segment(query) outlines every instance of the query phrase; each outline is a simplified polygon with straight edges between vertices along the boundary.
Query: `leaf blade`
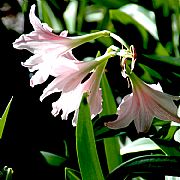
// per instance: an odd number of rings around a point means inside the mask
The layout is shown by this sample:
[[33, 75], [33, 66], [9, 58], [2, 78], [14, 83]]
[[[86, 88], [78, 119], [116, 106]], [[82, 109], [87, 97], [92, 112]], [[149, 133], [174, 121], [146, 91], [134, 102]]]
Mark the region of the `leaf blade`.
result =
[[79, 165], [82, 178], [83, 179], [89, 180], [93, 179], [104, 180], [104, 179], [103, 175], [98, 156], [95, 142], [94, 133], [90, 115], [90, 111], [89, 106], [87, 102], [86, 96], [84, 95], [81, 102], [79, 110], [78, 120], [76, 130], [76, 148], [77, 152], [78, 160]]
[[[142, 174], [143, 173], [151, 173], [165, 175], [180, 176], [179, 166], [180, 164], [180, 158], [176, 156], [155, 155], [154, 155], [144, 155], [146, 156], [141, 156], [133, 158], [127, 161], [122, 164], [111, 173], [109, 175], [107, 178], [107, 180], [116, 179], [117, 177], [121, 177], [117, 179], [123, 180], [126, 177], [132, 173]], [[168, 164], [168, 166], [167, 166], [164, 164]]]
[[0, 119], [0, 138], [1, 140], [2, 136], [4, 129], [7, 117], [10, 107], [13, 97], [12, 97], [9, 102], [1, 118]]
[[54, 166], [59, 166], [66, 161], [66, 158], [62, 157], [52, 153], [43, 151], [40, 151], [40, 152], [43, 156], [48, 164]]
[[[105, 138], [104, 141], [105, 150], [107, 161], [107, 163], [109, 171], [110, 172], [115, 168], [122, 162], [122, 158], [120, 154], [120, 148], [119, 137], [112, 137], [108, 138]], [[102, 91], [103, 97], [103, 110], [101, 114], [102, 115], [110, 115], [115, 114], [117, 110], [116, 105], [116, 103], [107, 79], [105, 73], [104, 73], [102, 77], [101, 84]]]

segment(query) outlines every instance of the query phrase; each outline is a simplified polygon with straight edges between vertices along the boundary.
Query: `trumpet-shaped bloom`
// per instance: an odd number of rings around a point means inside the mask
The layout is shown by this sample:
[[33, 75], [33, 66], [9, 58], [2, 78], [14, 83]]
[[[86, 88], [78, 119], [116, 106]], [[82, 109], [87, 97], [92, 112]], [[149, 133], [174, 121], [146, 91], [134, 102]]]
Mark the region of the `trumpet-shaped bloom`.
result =
[[21, 64], [26, 67], [32, 72], [36, 71], [35, 75], [34, 76], [31, 81], [31, 86], [36, 86], [34, 85], [40, 84], [47, 80], [48, 77], [54, 73], [51, 73], [51, 69], [52, 65], [63, 59], [70, 60], [76, 60], [72, 53], [72, 49], [84, 43], [92, 40], [102, 36], [107, 36], [111, 33], [107, 31], [102, 31], [85, 35], [72, 37], [67, 37], [68, 32], [67, 31], [63, 31], [58, 35], [52, 32], [52, 28], [50, 27], [45, 23], [41, 23], [41, 22], [35, 14], [35, 5], [32, 5], [30, 11], [29, 15], [30, 21], [33, 27], [34, 31], [28, 34], [24, 34], [19, 37], [13, 44], [13, 47], [19, 49], [26, 49], [34, 54], [27, 61]]
[[166, 93], [163, 93], [160, 84], [154, 85], [149, 86], [140, 79], [132, 72], [132, 73], [128, 75], [131, 81], [132, 87], [133, 92], [130, 94], [124, 97], [118, 108], [118, 116], [116, 120], [111, 122], [107, 122], [106, 125], [110, 128], [115, 129], [127, 127], [130, 123], [134, 120], [135, 125], [138, 132], [147, 132], [149, 129], [151, 125], [153, 118], [156, 117], [162, 120], [169, 120], [174, 121], [179, 123], [180, 119], [177, 114], [177, 108], [174, 102], [174, 100], [179, 100], [180, 98], [179, 96], [173, 96]]
[[[110, 57], [113, 55], [110, 53], [108, 54], [104, 54], [103, 56], [99, 57], [92, 61], [84, 62], [86, 61], [71, 60], [71, 61], [65, 58], [62, 58], [61, 61], [57, 61], [52, 64], [51, 63], [50, 71], [49, 71], [51, 75], [55, 77], [55, 79], [44, 89], [43, 93], [40, 98], [40, 100], [42, 100], [49, 95], [55, 92], [68, 92], [74, 89], [80, 84], [82, 83], [82, 82], [90, 72], [94, 70]], [[34, 75], [31, 80], [35, 82], [36, 80]]]
[[67, 119], [69, 114], [70, 113], [74, 111], [73, 124], [75, 126], [77, 122], [78, 115], [80, 103], [83, 95], [86, 91], [88, 94], [88, 98], [87, 98], [90, 108], [91, 116], [92, 118], [96, 115], [101, 112], [102, 108], [102, 95], [101, 90], [99, 87], [101, 77], [106, 64], [106, 62], [104, 62], [96, 68], [94, 72], [91, 74], [90, 78], [83, 83], [77, 84], [79, 85], [70, 91], [66, 92], [61, 91], [63, 92], [62, 93], [60, 97], [57, 101], [52, 104], [53, 110], [52, 108], [52, 113], [55, 117], [56, 116], [59, 114], [60, 110], [62, 110], [61, 118], [63, 119]]
[[35, 5], [32, 5], [30, 11], [29, 18], [34, 30], [30, 33], [25, 35], [24, 34], [19, 37], [13, 44], [14, 48], [21, 49], [26, 49], [35, 54], [39, 54], [43, 55], [45, 53], [53, 53], [57, 55], [61, 55], [65, 53], [71, 49], [76, 47], [84, 43], [92, 40], [102, 36], [109, 36], [110, 32], [105, 30], [103, 31], [98, 32], [80, 36], [70, 37], [66, 37], [67, 32], [65, 30], [62, 34], [58, 35], [52, 32], [52, 28], [50, 27], [45, 23], [41, 23], [41, 22], [37, 16], [36, 18], [35, 11]]
[[[53, 93], [57, 92], [61, 92], [61, 96], [57, 101], [52, 104], [52, 115], [57, 116], [62, 109], [62, 113], [61, 115], [62, 119], [67, 119], [69, 114], [75, 110], [73, 121], [73, 125], [76, 125], [78, 114], [78, 109], [84, 92], [88, 92], [89, 96], [88, 97], [88, 101], [90, 105], [90, 109], [92, 117], [98, 114], [102, 109], [102, 102], [101, 91], [99, 87], [101, 76], [106, 64], [108, 59], [114, 55], [113, 53], [106, 53], [102, 56], [97, 58], [93, 61], [86, 62], [75, 60], [60, 59], [62, 61], [58, 61], [51, 66], [51, 73], [55, 78], [44, 90], [40, 98], [41, 101], [46, 97]], [[92, 73], [90, 77], [86, 79], [90, 72]]]

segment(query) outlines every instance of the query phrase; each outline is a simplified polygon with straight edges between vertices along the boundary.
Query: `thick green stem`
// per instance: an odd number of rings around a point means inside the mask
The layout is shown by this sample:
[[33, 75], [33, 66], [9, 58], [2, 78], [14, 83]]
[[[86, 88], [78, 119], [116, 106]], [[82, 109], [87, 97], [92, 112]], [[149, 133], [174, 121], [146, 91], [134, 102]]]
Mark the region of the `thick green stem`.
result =
[[107, 37], [110, 36], [110, 32], [106, 30], [101, 31], [97, 32], [84, 35], [73, 37], [70, 38], [73, 40], [74, 40], [73, 45], [74, 48], [81, 45], [82, 44], [87, 43], [85, 42], [89, 42], [100, 37], [105, 36]]

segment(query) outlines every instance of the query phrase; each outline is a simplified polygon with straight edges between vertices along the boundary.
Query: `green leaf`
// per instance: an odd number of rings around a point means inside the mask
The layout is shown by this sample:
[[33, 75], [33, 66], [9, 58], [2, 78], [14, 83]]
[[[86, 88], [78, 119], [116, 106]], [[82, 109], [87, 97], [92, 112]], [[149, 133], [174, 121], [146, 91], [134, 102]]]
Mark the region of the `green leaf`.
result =
[[3, 132], [5, 125], [6, 121], [9, 110], [13, 97], [12, 97], [9, 102], [1, 118], [0, 119], [0, 140], [2, 137]]
[[62, 25], [58, 18], [56, 18], [53, 12], [50, 7], [46, 1], [37, 1], [38, 9], [38, 13], [41, 20], [46, 23], [56, 32], [58, 32], [62, 30]]
[[105, 138], [104, 140], [104, 143], [106, 155], [108, 166], [109, 172], [110, 172], [116, 168], [117, 166], [121, 164], [122, 160], [122, 158], [120, 152], [120, 141], [119, 137], [113, 137], [109, 138]]
[[178, 10], [178, 1], [174, 0], [165, 0], [167, 1], [161, 0], [153, 0], [152, 3], [153, 1], [153, 5], [155, 9], [157, 9], [161, 7], [163, 10], [163, 16], [167, 16], [166, 17], [170, 15], [170, 13], [172, 10], [175, 11], [177, 7]]
[[165, 155], [170, 156], [178, 156], [179, 158], [180, 154], [179, 143], [174, 143], [160, 139], [156, 139], [152, 138], [152, 139], [160, 148], [164, 153]]
[[155, 54], [159, 55], [160, 56], [169, 56], [169, 54], [166, 48], [158, 41], [157, 40], [157, 44], [155, 48]]
[[118, 8], [130, 2], [130, 0], [91, 0], [98, 5], [106, 7], [111, 9], [116, 8]]
[[81, 178], [80, 177], [80, 173], [77, 171], [73, 169], [69, 168], [66, 167], [65, 170], [65, 179], [68, 180], [80, 180]]
[[146, 155], [144, 156], [140, 156], [129, 160], [123, 163], [111, 173], [109, 175], [107, 178], [107, 180], [115, 180], [113, 179], [123, 180], [129, 176], [127, 175], [133, 174], [131, 173], [136, 173], [136, 175], [138, 175], [146, 173], [166, 175], [179, 176], [180, 176], [179, 165], [180, 167], [180, 157], [174, 156], [153, 155]]
[[103, 102], [102, 107], [103, 105], [103, 110], [101, 114], [99, 115], [101, 116], [105, 115], [109, 115], [116, 114], [117, 110], [116, 103], [113, 95], [112, 92], [111, 88], [109, 84], [106, 76], [105, 73], [104, 73], [101, 80], [101, 86], [102, 90]]
[[52, 166], [59, 166], [66, 161], [66, 158], [60, 156], [49, 152], [41, 151], [40, 152], [43, 156], [48, 164]]
[[120, 8], [120, 12], [121, 11], [125, 13], [131, 17], [140, 25], [147, 31], [157, 40], [158, 40], [157, 28], [156, 26], [154, 13], [153, 15], [152, 12], [148, 10], [142, 6], [135, 4], [128, 4]]
[[13, 176], [13, 169], [11, 168], [7, 168], [6, 173], [7, 171], [5, 180], [12, 180], [13, 179], [12, 174]]
[[159, 143], [156, 142], [157, 144], [166, 155], [171, 156], [180, 156], [180, 152], [179, 147], [178, 145], [174, 146], [172, 146], [172, 144], [165, 143], [167, 144], [163, 143], [165, 144]]
[[78, 120], [76, 130], [76, 146], [78, 161], [82, 179], [89, 180], [96, 179], [100, 180], [104, 180], [104, 179], [103, 175], [98, 156], [96, 146], [91, 118], [90, 113], [90, 109], [87, 101], [86, 94], [85, 94], [82, 99], [79, 110]]
[[154, 118], [152, 124], [154, 126], [160, 126], [160, 127], [164, 125], [170, 125], [171, 122], [169, 121], [163, 121], [155, 117]]
[[[113, 137], [109, 138], [105, 138], [104, 141], [105, 150], [107, 162], [108, 168], [110, 173], [114, 168], [115, 168], [122, 162], [122, 158], [120, 154], [120, 148], [119, 137]], [[103, 100], [103, 110], [101, 114], [99, 115], [111, 115], [116, 113], [117, 111], [116, 103], [110, 87], [107, 79], [105, 73], [104, 73], [102, 77], [101, 84]]]
[[149, 83], [155, 83], [153, 78], [155, 78], [159, 80], [162, 80], [162, 77], [158, 72], [151, 68], [143, 64], [139, 63], [137, 64], [143, 69], [144, 73], [141, 77], [141, 79]]
[[94, 123], [93, 121], [94, 133], [96, 138], [96, 142], [98, 140], [102, 140], [102, 139], [115, 136], [118, 136], [125, 133], [123, 132], [119, 129], [116, 130], [108, 128], [109, 127], [104, 126], [104, 123], [108, 121], [111, 121], [116, 120], [117, 116], [118, 115], [114, 114], [112, 115], [107, 115], [99, 117], [96, 119], [94, 120], [93, 118]]
[[169, 129], [168, 134], [162, 139], [169, 141], [173, 139], [174, 139], [174, 135], [178, 128], [177, 126], [171, 126]]
[[77, 19], [80, 20], [78, 19], [79, 17], [79, 13], [77, 17], [78, 2], [76, 1], [72, 1], [70, 2], [69, 3], [63, 15], [66, 25], [67, 28], [69, 33], [75, 33], [76, 31], [76, 22], [78, 22], [78, 28], [79, 26], [79, 21], [77, 21]]
[[23, 13], [27, 12], [28, 8], [28, 1], [22, 1], [21, 5], [20, 3], [22, 12]]
[[122, 156], [123, 155], [129, 153], [131, 153], [143, 151], [156, 150], [160, 150], [160, 147], [149, 138], [140, 138], [136, 140], [125, 146], [120, 150]]
[[147, 47], [148, 39], [148, 33], [146, 29], [138, 22], [135, 20], [137, 19], [135, 19], [125, 12], [124, 12], [119, 9], [112, 9], [114, 10], [110, 10], [110, 19], [116, 21], [117, 21], [125, 25], [132, 24], [136, 27], [141, 34], [143, 41], [143, 45], [145, 49]]
[[180, 64], [180, 58], [173, 57], [169, 56], [165, 56], [153, 55], [155, 54], [149, 55], [144, 54], [142, 55], [154, 61], [156, 61], [164, 63], [175, 66], [178, 66], [179, 68]]

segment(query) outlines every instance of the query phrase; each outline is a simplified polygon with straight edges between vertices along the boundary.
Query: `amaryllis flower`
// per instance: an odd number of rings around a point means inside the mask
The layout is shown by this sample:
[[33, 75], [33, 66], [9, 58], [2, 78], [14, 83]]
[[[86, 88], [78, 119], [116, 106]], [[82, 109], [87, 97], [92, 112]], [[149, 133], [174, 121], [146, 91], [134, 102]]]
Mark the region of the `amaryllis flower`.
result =
[[74, 111], [74, 116], [72, 122], [73, 125], [75, 126], [77, 122], [78, 115], [80, 103], [83, 95], [86, 91], [88, 93], [88, 97], [87, 99], [90, 107], [91, 117], [92, 118], [102, 111], [102, 95], [101, 90], [99, 87], [100, 82], [102, 74], [106, 65], [107, 61], [106, 61], [99, 65], [98, 65], [94, 72], [91, 75], [89, 79], [84, 82], [79, 84], [73, 89], [71, 91], [65, 92], [62, 91], [60, 98], [55, 102], [52, 104], [53, 110], [52, 108], [52, 113], [55, 117], [56, 116], [59, 114], [60, 110], [62, 110], [61, 118], [63, 119], [67, 119], [69, 114]]
[[[113, 51], [112, 53], [105, 53], [104, 55], [97, 58], [95, 60], [86, 62], [84, 61], [73, 60], [61, 59], [61, 61], [58, 61], [51, 66], [51, 73], [55, 78], [44, 90], [40, 98], [41, 101], [46, 97], [53, 93], [57, 92], [61, 92], [60, 98], [52, 104], [53, 109], [52, 110], [52, 115], [57, 116], [62, 109], [62, 116], [61, 114], [62, 119], [67, 119], [69, 114], [75, 110], [73, 121], [73, 125], [75, 125], [77, 120], [78, 114], [78, 109], [83, 95], [86, 91], [89, 95], [88, 100], [90, 107], [92, 117], [96, 115], [100, 112], [102, 108], [101, 104], [102, 102], [101, 91], [99, 87], [100, 82], [103, 71], [109, 58], [115, 55]], [[90, 77], [88, 78], [88, 74]]]
[[85, 35], [72, 37], [64, 37], [61, 33], [60, 36], [59, 36], [52, 32], [52, 28], [50, 27], [45, 23], [41, 23], [41, 22], [37, 16], [36, 18], [35, 11], [35, 5], [32, 5], [30, 10], [30, 14], [29, 15], [30, 21], [34, 29], [35, 30], [30, 33], [25, 35], [24, 34], [19, 37], [13, 44], [14, 48], [21, 49], [26, 49], [35, 54], [51, 53], [50, 52], [57, 54], [55, 55], [61, 55], [65, 53], [69, 50], [78, 46], [84, 43], [92, 40], [102, 36], [109, 36], [110, 32], [105, 30]]
[[128, 75], [132, 85], [132, 93], [124, 97], [118, 108], [118, 116], [116, 120], [111, 122], [107, 122], [105, 125], [110, 128], [115, 129], [127, 127], [130, 123], [134, 120], [135, 125], [138, 132], [147, 132], [149, 129], [152, 123], [153, 118], [156, 117], [162, 120], [167, 120], [174, 121], [180, 123], [180, 117], [178, 117], [177, 112], [177, 107], [174, 102], [174, 100], [179, 100], [180, 98], [179, 96], [173, 96], [166, 93], [163, 93], [160, 84], [154, 84], [150, 86], [145, 83], [140, 79], [132, 72], [128, 74]]
[[[36, 77], [36, 82], [32, 81], [31, 82], [31, 86], [35, 86], [34, 85], [43, 83], [49, 77], [50, 73], [51, 65], [62, 59], [76, 60], [75, 59], [73, 55], [71, 50], [76, 47], [84, 43], [100, 37], [103, 36], [109, 36], [110, 32], [104, 30], [104, 31], [97, 32], [85, 35], [72, 37], [67, 37], [67, 31], [64, 31], [59, 34], [61, 35], [56, 35], [56, 34], [52, 32], [52, 28], [50, 27], [45, 23], [41, 23], [41, 21], [36, 17], [35, 12], [35, 5], [32, 5], [30, 10], [30, 14], [29, 15], [30, 21], [34, 29], [31, 33], [22, 35], [13, 43], [13, 47], [19, 49], [26, 49], [34, 54], [25, 62], [21, 64], [26, 67], [31, 71], [37, 71], [35, 75]], [[40, 79], [37, 81], [38, 77]]]

